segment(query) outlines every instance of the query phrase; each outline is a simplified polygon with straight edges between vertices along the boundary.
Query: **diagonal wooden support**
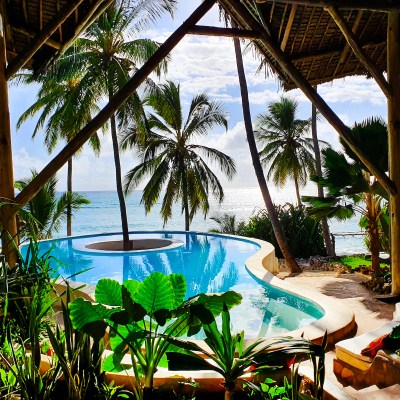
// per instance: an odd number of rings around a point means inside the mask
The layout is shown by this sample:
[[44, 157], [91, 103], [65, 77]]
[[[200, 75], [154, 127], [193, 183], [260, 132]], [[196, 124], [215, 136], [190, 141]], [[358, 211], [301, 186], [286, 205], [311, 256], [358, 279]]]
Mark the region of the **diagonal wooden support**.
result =
[[[383, 11], [387, 12], [394, 11], [400, 11], [400, 3], [396, 0], [274, 0], [275, 3], [295, 4], [300, 5], [312, 6], [321, 7], [327, 7], [334, 6], [343, 9], [358, 9], [362, 10]], [[257, 3], [266, 3], [272, 0], [256, 0]]]
[[33, 198], [48, 180], [52, 176], [67, 162], [69, 158], [75, 154], [84, 144], [114, 113], [133, 93], [148, 76], [173, 49], [187, 33], [212, 7], [216, 2], [216, 0], [204, 0], [202, 3], [182, 25], [164, 42], [154, 54], [135, 74], [127, 83], [124, 87], [113, 96], [105, 107], [76, 135], [74, 139], [65, 146], [44, 168], [15, 198], [16, 203], [23, 206]]
[[350, 133], [350, 128], [345, 125], [322, 98], [313, 88], [307, 80], [292, 63], [289, 56], [282, 51], [277, 43], [266, 33], [264, 29], [240, 2], [231, 2], [232, 10], [249, 26], [251, 30], [257, 31], [262, 35], [262, 39], [260, 39], [270, 54], [279, 64], [282, 69], [295, 83], [318, 109], [325, 118], [330, 123], [369, 170], [379, 181], [388, 193], [392, 195], [396, 195], [396, 188], [391, 179], [372, 162], [358, 147]]
[[343, 35], [357, 57], [364, 66], [370, 73], [377, 83], [387, 98], [391, 97], [392, 91], [388, 83], [382, 73], [378, 69], [377, 67], [368, 56], [360, 44], [359, 44], [356, 36], [353, 32], [347, 25], [344, 19], [338, 11], [336, 7], [328, 7], [327, 10], [341, 31]]
[[9, 64], [6, 70], [6, 77], [8, 81], [19, 69], [23, 68], [26, 64], [33, 56], [46, 42], [57, 29], [79, 6], [84, 0], [77, 0], [74, 2], [72, 2], [66, 5], [61, 12], [57, 15], [53, 19], [38, 35], [27, 47], [26, 49]]

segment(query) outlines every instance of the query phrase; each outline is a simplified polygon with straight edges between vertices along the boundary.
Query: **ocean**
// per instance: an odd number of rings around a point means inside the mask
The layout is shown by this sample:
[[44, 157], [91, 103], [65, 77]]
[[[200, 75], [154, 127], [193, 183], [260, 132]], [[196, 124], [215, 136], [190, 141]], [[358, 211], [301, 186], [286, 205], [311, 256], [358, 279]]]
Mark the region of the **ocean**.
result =
[[[121, 230], [118, 198], [116, 191], [88, 191], [83, 193], [92, 203], [80, 209], [76, 214], [72, 224], [73, 235], [82, 235], [86, 234], [120, 232]], [[199, 232], [206, 232], [218, 226], [210, 217], [218, 214], [227, 213], [236, 215], [236, 221], [246, 220], [259, 210], [265, 208], [259, 187], [249, 187], [247, 188], [224, 188], [225, 198], [221, 205], [211, 197], [210, 202], [210, 210], [206, 218], [200, 213], [195, 216], [191, 225], [191, 230]], [[184, 230], [184, 219], [181, 213], [181, 208], [179, 204], [174, 207], [172, 219], [164, 226], [160, 215], [161, 199], [154, 207], [150, 213], [146, 215], [143, 205], [140, 203], [142, 192], [138, 189], [126, 199], [129, 227], [131, 231], [156, 230], [164, 229], [169, 230]], [[363, 243], [363, 236], [335, 236], [337, 255], [361, 253], [365, 253], [366, 249]], [[344, 222], [330, 220], [330, 228], [332, 233], [336, 234], [352, 232], [359, 232], [358, 222], [359, 218], [357, 216]], [[282, 189], [270, 188], [272, 198], [275, 204], [283, 204], [287, 202], [296, 203], [294, 187], [288, 186]], [[305, 195], [315, 193], [315, 187], [307, 187], [300, 194]], [[64, 224], [58, 233], [58, 237], [66, 237], [66, 227]]]

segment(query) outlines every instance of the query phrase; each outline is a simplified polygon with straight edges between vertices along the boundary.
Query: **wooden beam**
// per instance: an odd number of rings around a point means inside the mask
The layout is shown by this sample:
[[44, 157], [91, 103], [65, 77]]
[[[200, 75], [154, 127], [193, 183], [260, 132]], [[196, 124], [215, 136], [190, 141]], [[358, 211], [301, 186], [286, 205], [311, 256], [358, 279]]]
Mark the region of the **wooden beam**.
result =
[[16, 251], [11, 241], [9, 240], [10, 236], [18, 242], [17, 234], [16, 213], [11, 205], [14, 201], [14, 182], [12, 152], [12, 146], [10, 120], [8, 97], [8, 83], [5, 75], [6, 67], [6, 47], [5, 28], [3, 22], [4, 8], [4, 3], [0, 5], [0, 155], [0, 203], [2, 203], [0, 207], [0, 225], [2, 244], [2, 253], [6, 256], [6, 260], [12, 268], [17, 260], [17, 256]]
[[26, 64], [32, 57], [50, 37], [57, 29], [74, 11], [84, 0], [76, 0], [75, 2], [67, 3], [60, 13], [56, 15], [38, 35], [27, 47], [24, 51], [9, 64], [6, 71], [6, 76], [8, 80], [20, 69], [26, 65]]
[[[12, 29], [16, 32], [20, 33], [27, 36], [31, 38], [35, 38], [37, 35], [36, 33], [29, 29], [23, 27], [13, 26], [12, 25]], [[58, 50], [60, 50], [62, 48], [62, 44], [50, 38], [44, 43], [47, 45]]]
[[289, 18], [287, 23], [282, 41], [280, 47], [284, 52], [289, 38], [291, 29], [293, 24], [297, 8], [297, 4], [293, 4], [290, 13]]
[[32, 199], [49, 179], [67, 162], [69, 158], [75, 154], [84, 144], [115, 112], [134, 92], [156, 68], [162, 60], [166, 57], [188, 32], [212, 7], [217, 0], [204, 0], [196, 10], [192, 14], [159, 48], [153, 55], [135, 74], [127, 83], [127, 84], [112, 97], [108, 103], [61, 151], [58, 155], [54, 157], [34, 179], [16, 196], [15, 200], [21, 207]]
[[388, 83], [382, 73], [367, 55], [358, 41], [355, 35], [352, 30], [348, 28], [346, 22], [338, 11], [336, 7], [329, 7], [327, 10], [341, 31], [354, 53], [360, 61], [369, 72], [375, 80], [385, 95], [386, 97], [390, 97], [392, 91]]
[[[293, 4], [309, 6], [314, 6], [326, 8], [327, 7], [333, 6], [337, 7], [341, 9], [354, 9], [378, 11], [387, 12], [396, 11], [400, 11], [400, 4], [398, 0], [273, 0], [276, 3]], [[270, 3], [272, 0], [256, 0], [257, 3]]]
[[[388, 99], [388, 131], [389, 153], [389, 176], [398, 189], [400, 186], [400, 166], [399, 162], [400, 146], [400, 60], [399, 56], [400, 52], [400, 12], [390, 12], [388, 16], [387, 62], [388, 70], [388, 80], [393, 90], [393, 96]], [[400, 195], [395, 196], [390, 196], [390, 205], [389, 209], [390, 215], [391, 257], [392, 277], [392, 295], [400, 295]]]
[[261, 41], [275, 61], [279, 64], [282, 69], [295, 83], [318, 109], [325, 118], [335, 129], [344, 140], [370, 171], [379, 181], [389, 194], [396, 195], [396, 187], [386, 174], [377, 167], [372, 160], [365, 156], [363, 152], [358, 147], [351, 134], [350, 128], [346, 126], [314, 89], [304, 76], [298, 70], [291, 61], [288, 55], [281, 50], [277, 43], [272, 40], [259, 23], [240, 2], [230, 2], [231, 12], [234, 11], [252, 30], [260, 32], [263, 35]]
[[250, 30], [246, 30], [235, 28], [223, 28], [219, 27], [203, 26], [197, 25], [191, 29], [186, 33], [193, 35], [217, 36], [226, 37], [237, 38], [248, 39], [252, 40], [260, 38], [259, 34]]

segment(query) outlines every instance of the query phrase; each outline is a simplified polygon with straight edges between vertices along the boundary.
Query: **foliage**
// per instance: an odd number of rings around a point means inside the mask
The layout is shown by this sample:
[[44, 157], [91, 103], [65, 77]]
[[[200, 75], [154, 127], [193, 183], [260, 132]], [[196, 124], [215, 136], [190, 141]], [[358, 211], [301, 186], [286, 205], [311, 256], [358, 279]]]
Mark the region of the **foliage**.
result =
[[268, 113], [259, 115], [257, 119], [257, 127], [255, 133], [257, 141], [264, 146], [260, 152], [261, 162], [266, 165], [269, 165], [268, 179], [272, 178], [275, 185], [282, 187], [288, 179], [293, 179], [296, 188], [296, 192], [298, 199], [298, 205], [300, 205], [299, 190], [299, 186], [304, 186], [307, 182], [308, 177], [315, 173], [315, 162], [313, 152], [313, 141], [311, 137], [307, 137], [311, 126], [311, 119], [305, 120], [301, 120], [296, 118], [298, 103], [292, 99], [282, 97], [279, 102], [271, 102], [268, 106]]
[[[291, 204], [287, 203], [282, 206], [276, 206], [277, 215], [282, 224], [283, 230], [288, 243], [290, 243], [292, 252], [295, 257], [309, 257], [313, 255], [324, 255], [326, 251], [324, 245], [321, 226], [319, 222], [309, 216], [302, 207], [297, 207]], [[266, 210], [261, 210], [255, 215], [251, 217], [249, 221], [244, 227], [242, 235], [255, 238], [267, 241], [275, 246], [277, 257], [282, 257], [273, 229], [269, 216]]]
[[[206, 337], [205, 342], [212, 351], [206, 350], [194, 343], [175, 339], [168, 340], [186, 350], [186, 352], [167, 352], [169, 370], [212, 370], [223, 376], [225, 389], [225, 400], [231, 399], [238, 381], [245, 373], [250, 371], [254, 374], [269, 372], [277, 368], [281, 368], [285, 361], [296, 356], [309, 356], [313, 362], [318, 359], [319, 365], [322, 369], [324, 356], [325, 342], [321, 347], [303, 339], [277, 339], [265, 345], [264, 339], [258, 339], [248, 346], [244, 346], [244, 331], [237, 333], [232, 333], [230, 323], [230, 316], [228, 308], [224, 305], [222, 313], [222, 327], [220, 332], [214, 317], [210, 311], [204, 310], [201, 315], [204, 330]], [[323, 386], [322, 370], [318, 377]], [[206, 358], [200, 356], [205, 354]]]
[[[323, 149], [323, 166], [324, 170], [323, 177], [314, 179], [317, 183], [328, 190], [328, 194], [325, 198], [313, 197], [306, 197], [302, 199], [309, 203], [308, 213], [318, 219], [324, 217], [342, 220], [349, 218], [357, 213], [361, 215], [359, 226], [366, 230], [368, 237], [367, 243], [372, 256], [372, 267], [376, 274], [379, 270], [379, 252], [381, 248], [380, 232], [387, 238], [381, 241], [388, 244], [389, 226], [389, 217], [387, 211], [387, 194], [375, 177], [373, 177], [363, 164], [343, 140], [341, 142], [346, 154], [343, 154], [332, 149]], [[387, 125], [380, 119], [370, 119], [354, 126], [351, 132], [354, 139], [358, 144], [363, 153], [375, 160], [376, 165], [383, 171], [388, 170], [387, 149]]]
[[[25, 207], [30, 216], [28, 222], [25, 218], [25, 224], [28, 224], [28, 229], [23, 230], [22, 233], [25, 237], [32, 237], [33, 234], [36, 239], [47, 239], [52, 237], [53, 233], [59, 231], [62, 222], [66, 220], [69, 206], [73, 213], [91, 202], [84, 196], [74, 192], [70, 193], [66, 192], [59, 197], [56, 190], [57, 180], [55, 177], [51, 177], [35, 196]], [[32, 171], [32, 176], [27, 179], [17, 181], [15, 185], [18, 190], [23, 190], [37, 175], [37, 171]], [[23, 221], [26, 214], [20, 214]]]
[[[372, 263], [370, 259], [366, 259], [365, 256], [347, 256], [339, 258], [339, 262], [341, 263], [352, 268], [353, 269], [358, 267], [362, 265], [371, 266]], [[381, 267], [385, 267], [389, 266], [389, 264], [382, 262], [384, 263], [380, 263]]]
[[[230, 180], [236, 171], [234, 161], [227, 155], [213, 148], [196, 143], [207, 136], [209, 130], [215, 126], [222, 126], [227, 127], [227, 115], [219, 103], [211, 100], [207, 94], [202, 93], [193, 98], [190, 105], [188, 117], [184, 120], [179, 86], [170, 81], [154, 89], [144, 101], [154, 112], [147, 115], [145, 125], [134, 124], [127, 132], [122, 142], [124, 148], [130, 147], [137, 148], [142, 161], [127, 173], [125, 180], [125, 192], [129, 193], [147, 176], [151, 177], [144, 188], [141, 202], [148, 213], [158, 201], [162, 190], [166, 190], [161, 206], [161, 214], [165, 223], [169, 220], [172, 214], [172, 207], [177, 201], [181, 201], [182, 212], [185, 217], [185, 230], [189, 230], [189, 226], [195, 214], [200, 210], [206, 215], [209, 209], [209, 197], [210, 193], [221, 202], [224, 196], [223, 189], [218, 179], [206, 162], [204, 157], [217, 165]], [[147, 138], [143, 143], [143, 128], [146, 132]]]
[[224, 214], [211, 216], [211, 219], [217, 223], [218, 227], [210, 230], [212, 232], [224, 234], [237, 235], [244, 235], [245, 227], [245, 221], [236, 221], [236, 215], [225, 213]]
[[75, 328], [88, 334], [97, 340], [103, 337], [107, 328], [109, 328], [110, 343], [113, 353], [104, 360], [103, 366], [105, 370], [119, 372], [127, 367], [120, 363], [129, 350], [133, 365], [128, 367], [134, 370], [137, 386], [134, 392], [138, 398], [150, 398], [153, 387], [153, 376], [160, 364], [165, 364], [165, 354], [173, 345], [166, 339], [186, 334], [191, 335], [198, 333], [202, 327], [201, 316], [205, 309], [217, 316], [222, 310], [223, 304], [227, 303], [231, 307], [241, 302], [241, 296], [234, 292], [228, 292], [221, 295], [212, 295], [200, 294], [184, 301], [186, 290], [186, 280], [181, 274], [164, 275], [158, 271], [147, 277], [143, 282], [132, 280], [125, 281], [122, 285], [111, 279], [101, 279], [96, 286], [95, 296], [96, 304], [80, 298], [73, 301], [69, 306], [71, 319]]

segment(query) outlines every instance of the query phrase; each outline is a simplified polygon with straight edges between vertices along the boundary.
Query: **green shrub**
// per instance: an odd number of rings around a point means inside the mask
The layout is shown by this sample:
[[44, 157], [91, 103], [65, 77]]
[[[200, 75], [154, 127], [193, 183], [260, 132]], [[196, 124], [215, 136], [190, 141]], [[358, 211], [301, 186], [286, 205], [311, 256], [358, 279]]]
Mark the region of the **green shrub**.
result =
[[[315, 255], [326, 255], [322, 233], [322, 230], [320, 222], [309, 216], [303, 208], [287, 203], [282, 206], [276, 206], [278, 217], [281, 222], [284, 232], [293, 253], [294, 257], [309, 257]], [[257, 214], [250, 218], [249, 222], [245, 226], [243, 230], [244, 235], [267, 241], [275, 246], [277, 257], [282, 257], [279, 247], [274, 234], [270, 218], [266, 210], [260, 210]]]

